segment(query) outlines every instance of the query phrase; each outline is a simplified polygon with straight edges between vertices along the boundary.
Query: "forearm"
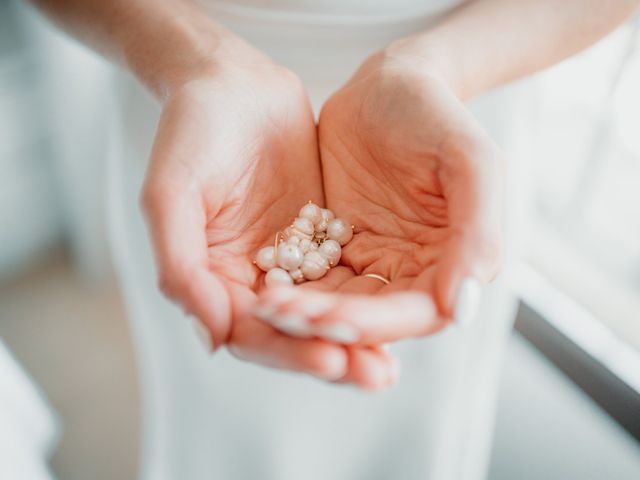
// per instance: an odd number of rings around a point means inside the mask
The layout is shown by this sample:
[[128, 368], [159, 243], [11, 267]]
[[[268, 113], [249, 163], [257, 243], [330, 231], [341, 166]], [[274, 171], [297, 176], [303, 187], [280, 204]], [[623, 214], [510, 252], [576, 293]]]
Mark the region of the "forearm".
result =
[[492, 88], [540, 70], [576, 53], [595, 42], [630, 17], [640, 4], [639, 0], [619, 0], [613, 1], [595, 0], [475, 0], [458, 8], [429, 31], [395, 43], [389, 48], [395, 54], [408, 55], [422, 60], [446, 79], [460, 98], [466, 99]]
[[242, 43], [237, 37], [215, 23], [197, 6], [188, 0], [32, 0], [39, 8], [71, 34], [109, 58], [126, 66], [159, 97], [166, 96], [173, 88], [200, 71], [214, 68], [225, 57], [231, 57], [229, 51]]

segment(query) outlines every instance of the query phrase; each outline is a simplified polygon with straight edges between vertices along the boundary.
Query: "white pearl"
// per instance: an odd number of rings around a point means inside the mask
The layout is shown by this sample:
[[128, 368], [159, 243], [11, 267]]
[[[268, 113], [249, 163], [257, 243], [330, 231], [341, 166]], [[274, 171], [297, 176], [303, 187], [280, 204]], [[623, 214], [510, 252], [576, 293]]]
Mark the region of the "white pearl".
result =
[[317, 251], [311, 251], [304, 255], [304, 259], [300, 268], [304, 276], [308, 280], [316, 280], [324, 276], [327, 272], [329, 267], [327, 259]]
[[299, 246], [302, 251], [303, 255], [310, 251], [318, 249], [318, 245], [313, 241], [309, 239], [303, 239], [299, 241]]
[[301, 270], [301, 269], [298, 268], [289, 272], [289, 274], [295, 283], [301, 283], [305, 281], [304, 276]]
[[315, 232], [325, 232], [327, 228], [329, 222], [335, 218], [335, 216], [331, 210], [327, 209], [321, 209], [321, 220], [315, 224]]
[[338, 264], [341, 256], [341, 246], [337, 241], [329, 239], [324, 242], [319, 246], [318, 250], [328, 261], [330, 266], [334, 266]]
[[293, 270], [299, 267], [303, 260], [303, 254], [298, 246], [287, 243], [282, 243], [278, 246], [277, 253], [277, 262], [280, 267], [286, 270]]
[[315, 231], [313, 223], [309, 218], [299, 217], [294, 220], [292, 227], [293, 229], [303, 233], [307, 235], [313, 235], [314, 231]]
[[327, 230], [327, 234], [329, 238], [335, 240], [342, 246], [346, 245], [352, 238], [353, 232], [351, 227], [345, 220], [341, 219], [335, 219], [330, 221]]
[[282, 232], [285, 239], [286, 240], [287, 240], [295, 236], [293, 233], [293, 230], [291, 226], [287, 226]]
[[290, 231], [291, 237], [288, 238], [290, 238], [294, 237], [294, 236], [302, 240], [302, 239], [306, 239], [311, 240], [313, 237], [313, 235], [307, 234], [294, 228], [291, 228]]
[[288, 244], [296, 246], [299, 246], [301, 242], [301, 240], [299, 237], [295, 236], [290, 236], [292, 237], [288, 237], [287, 242]]
[[257, 266], [262, 270], [266, 272], [273, 268], [277, 266], [276, 258], [276, 254], [275, 247], [271, 246], [268, 246], [263, 248], [258, 251], [255, 258]]
[[275, 267], [268, 271], [265, 277], [265, 283], [267, 287], [279, 285], [292, 285], [293, 281], [291, 277], [288, 272], [280, 268]]
[[302, 207], [299, 213], [299, 218], [306, 218], [310, 220], [314, 225], [322, 220], [322, 210], [319, 206], [315, 204], [310, 202]]
[[328, 222], [334, 219], [335, 218], [335, 214], [329, 209], [322, 209], [321, 215], [322, 213], [322, 218], [326, 220]]

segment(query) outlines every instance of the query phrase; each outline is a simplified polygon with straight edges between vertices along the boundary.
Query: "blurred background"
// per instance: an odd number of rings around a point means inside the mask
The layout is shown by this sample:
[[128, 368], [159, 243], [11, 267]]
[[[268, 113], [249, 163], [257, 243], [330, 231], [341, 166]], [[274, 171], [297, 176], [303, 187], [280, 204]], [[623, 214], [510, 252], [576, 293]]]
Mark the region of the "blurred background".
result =
[[[110, 265], [104, 208], [105, 133], [113, 96], [113, 71], [107, 63], [61, 34], [17, 0], [0, 0], [0, 348], [0, 359], [8, 368], [0, 370], [0, 479], [58, 478], [63, 479], [135, 479], [138, 455], [139, 408], [135, 361], [122, 302]], [[636, 18], [584, 53], [538, 76], [534, 130], [521, 133], [535, 139], [536, 150], [531, 152], [534, 195], [529, 221], [531, 233], [522, 263], [510, 274], [522, 303], [504, 367], [490, 479], [640, 479], [640, 46], [639, 23]], [[10, 468], [23, 468], [23, 476], [15, 476]]]

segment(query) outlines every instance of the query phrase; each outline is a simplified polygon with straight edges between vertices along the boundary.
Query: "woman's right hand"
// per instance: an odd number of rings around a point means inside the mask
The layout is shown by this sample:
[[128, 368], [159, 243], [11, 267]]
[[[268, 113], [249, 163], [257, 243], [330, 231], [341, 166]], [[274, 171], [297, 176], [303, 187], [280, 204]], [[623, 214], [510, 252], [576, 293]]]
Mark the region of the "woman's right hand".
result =
[[227, 344], [233, 354], [241, 358], [278, 368], [305, 372], [329, 380], [348, 378], [350, 382], [371, 388], [386, 386], [393, 381], [394, 362], [384, 351], [367, 348], [350, 349], [320, 340], [291, 338], [252, 316], [257, 291], [262, 284], [262, 276], [252, 262], [257, 249], [273, 242], [274, 234], [293, 219], [301, 205], [310, 200], [322, 205], [323, 191], [314, 119], [305, 91], [297, 77], [244, 44], [229, 50], [226, 60], [209, 67], [205, 63], [195, 75], [182, 81], [165, 99], [141, 199], [155, 253], [160, 287], [165, 294], [206, 326], [216, 347]]

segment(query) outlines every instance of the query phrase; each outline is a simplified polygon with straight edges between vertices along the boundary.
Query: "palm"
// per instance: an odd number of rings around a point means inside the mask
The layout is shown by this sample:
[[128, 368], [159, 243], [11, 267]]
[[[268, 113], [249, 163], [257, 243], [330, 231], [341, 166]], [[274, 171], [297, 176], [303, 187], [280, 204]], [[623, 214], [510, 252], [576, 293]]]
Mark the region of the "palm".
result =
[[[229, 342], [243, 343], [265, 326], [254, 320], [248, 311], [261, 284], [258, 270], [253, 264], [253, 259], [258, 248], [273, 241], [274, 236], [296, 213], [298, 206], [311, 199], [318, 202], [322, 201], [322, 189], [315, 128], [309, 105], [303, 91], [290, 88], [283, 91], [279, 85], [270, 90], [248, 95], [245, 87], [239, 101], [247, 100], [246, 110], [237, 104], [233, 105], [234, 111], [247, 111], [260, 112], [248, 118], [241, 113], [226, 116], [223, 125], [218, 125], [215, 114], [205, 123], [213, 129], [202, 137], [215, 140], [201, 150], [208, 155], [208, 174], [202, 191], [206, 208], [206, 235], [209, 270], [224, 282], [233, 307], [233, 320], [229, 333]], [[214, 114], [221, 104], [229, 101], [229, 89], [224, 89], [222, 99], [216, 90], [209, 106], [204, 105], [203, 111]], [[220, 136], [226, 140], [221, 148]], [[198, 102], [202, 106], [202, 96]]]
[[164, 108], [147, 176], [143, 198], [152, 231], [163, 291], [210, 327], [218, 344], [231, 338], [237, 330], [235, 318], [244, 318], [257, 285], [258, 273], [252, 262], [256, 249], [261, 246], [294, 215], [297, 206], [309, 199], [322, 201], [322, 190], [315, 127], [307, 98], [297, 79], [268, 63], [262, 66], [254, 65], [250, 75], [240, 68], [227, 76], [193, 82], [168, 99]]
[[[485, 207], [475, 194], [483, 174], [470, 166], [469, 155], [460, 154], [468, 145], [475, 142], [494, 155], [493, 146], [485, 137], [462, 105], [438, 82], [404, 69], [381, 72], [365, 64], [359, 73], [328, 101], [323, 110], [319, 126], [319, 139], [323, 169], [325, 194], [328, 207], [355, 225], [354, 239], [344, 248], [342, 263], [346, 267], [327, 276], [320, 288], [365, 293], [417, 290], [427, 292], [435, 301], [441, 313], [450, 314], [449, 298], [453, 276], [460, 275], [460, 266], [466, 263], [464, 244], [473, 239], [465, 231], [479, 232], [497, 228], [492, 220], [486, 227], [474, 228]], [[389, 285], [361, 275], [374, 273], [392, 280]], [[484, 245], [486, 239], [477, 234], [478, 245]], [[484, 279], [486, 272], [471, 272]]]
[[[300, 82], [289, 73], [267, 61], [259, 60], [220, 75], [187, 84], [165, 103], [143, 192], [143, 205], [148, 218], [163, 291], [206, 325], [217, 345], [226, 344], [234, 354], [244, 359], [275, 367], [301, 371], [332, 380], [342, 377], [365, 386], [382, 386], [388, 383], [387, 371], [391, 361], [385, 353], [368, 350], [347, 352], [343, 347], [320, 340], [291, 338], [259, 320], [252, 314], [256, 295], [262, 284], [261, 276], [252, 261], [257, 249], [272, 242], [275, 234], [294, 217], [301, 204], [309, 200], [322, 203], [323, 194], [315, 126], [309, 104]], [[378, 366], [379, 377], [370, 379], [371, 365]]]
[[255, 293], [261, 286], [261, 275], [253, 263], [256, 251], [262, 246], [273, 243], [276, 232], [284, 227], [296, 214], [298, 207], [310, 199], [320, 203], [323, 196], [314, 125], [304, 96], [299, 102], [283, 106], [289, 110], [278, 113], [275, 118], [282, 119], [281, 123], [272, 120], [266, 125], [255, 125], [261, 131], [247, 132], [245, 124], [243, 134], [255, 137], [258, 141], [241, 151], [243, 168], [237, 170], [238, 176], [229, 176], [228, 165], [223, 166], [228, 192], [221, 205], [209, 200], [206, 232], [210, 270], [225, 281], [234, 306], [234, 320], [231, 330], [231, 341], [243, 341], [242, 336], [255, 334], [255, 328], [264, 328], [263, 324], [252, 319], [247, 310], [254, 302]]

